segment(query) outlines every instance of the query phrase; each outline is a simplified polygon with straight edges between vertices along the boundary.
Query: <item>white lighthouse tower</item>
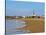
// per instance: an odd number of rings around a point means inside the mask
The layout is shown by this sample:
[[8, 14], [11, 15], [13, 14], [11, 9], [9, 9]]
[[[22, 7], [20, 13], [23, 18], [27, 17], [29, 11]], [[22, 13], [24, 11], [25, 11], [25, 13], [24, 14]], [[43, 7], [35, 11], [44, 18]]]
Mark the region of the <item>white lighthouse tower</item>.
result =
[[33, 10], [32, 17], [32, 18], [36, 18], [37, 16], [35, 12]]
[[34, 9], [32, 15], [33, 16], [37, 16], [35, 12], [34, 13]]

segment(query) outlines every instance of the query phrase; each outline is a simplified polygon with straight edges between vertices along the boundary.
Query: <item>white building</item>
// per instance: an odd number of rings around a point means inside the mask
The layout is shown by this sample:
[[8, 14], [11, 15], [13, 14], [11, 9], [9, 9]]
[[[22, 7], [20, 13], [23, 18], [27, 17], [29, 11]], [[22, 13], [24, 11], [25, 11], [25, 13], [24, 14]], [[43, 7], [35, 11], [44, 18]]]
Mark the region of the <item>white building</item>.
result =
[[18, 18], [18, 16], [15, 17]]
[[21, 17], [25, 18], [25, 16], [23, 16]]

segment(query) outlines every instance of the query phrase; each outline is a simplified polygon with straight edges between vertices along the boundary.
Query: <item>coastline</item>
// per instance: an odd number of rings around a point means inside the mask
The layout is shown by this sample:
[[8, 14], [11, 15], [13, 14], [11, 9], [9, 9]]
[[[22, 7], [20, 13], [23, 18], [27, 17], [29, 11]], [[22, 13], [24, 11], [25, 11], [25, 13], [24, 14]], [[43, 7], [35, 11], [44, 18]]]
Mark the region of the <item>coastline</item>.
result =
[[[20, 20], [24, 20], [26, 23], [25, 22], [26, 26], [22, 28], [17, 28], [23, 30], [28, 30], [34, 32], [32, 33], [39, 32], [44, 32], [44, 21], [46, 20], [42, 19], [38, 20], [40, 19], [21, 19]], [[16, 19], [18, 20], [20, 19], [18, 19]]]
[[27, 23], [25, 23], [26, 25], [26, 26], [22, 28], [17, 28], [17, 30], [28, 30], [33, 32], [31, 33], [43, 32], [44, 32], [44, 28], [45, 24], [44, 26], [45, 22], [45, 19], [43, 18], [21, 18], [17, 19], [16, 17], [16, 20], [21, 20]]

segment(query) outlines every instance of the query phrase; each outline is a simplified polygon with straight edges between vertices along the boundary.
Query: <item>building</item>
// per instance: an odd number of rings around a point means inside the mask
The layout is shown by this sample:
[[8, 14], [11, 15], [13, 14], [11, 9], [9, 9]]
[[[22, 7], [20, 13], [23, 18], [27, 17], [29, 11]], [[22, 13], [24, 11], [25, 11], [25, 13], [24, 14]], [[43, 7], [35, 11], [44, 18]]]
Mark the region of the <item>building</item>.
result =
[[23, 16], [21, 17], [25, 18], [25, 16]]

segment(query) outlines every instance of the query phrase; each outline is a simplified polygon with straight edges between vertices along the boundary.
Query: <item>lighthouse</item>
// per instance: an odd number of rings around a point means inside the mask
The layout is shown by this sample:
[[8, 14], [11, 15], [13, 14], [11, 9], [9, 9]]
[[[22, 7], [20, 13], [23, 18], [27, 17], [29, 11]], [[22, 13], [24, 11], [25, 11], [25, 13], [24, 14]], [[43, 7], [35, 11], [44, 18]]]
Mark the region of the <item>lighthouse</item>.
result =
[[32, 15], [32, 19], [33, 18], [37, 17], [36, 13], [33, 11]]
[[35, 12], [34, 11], [32, 16], [37, 16]]

